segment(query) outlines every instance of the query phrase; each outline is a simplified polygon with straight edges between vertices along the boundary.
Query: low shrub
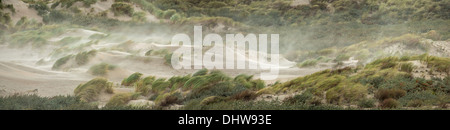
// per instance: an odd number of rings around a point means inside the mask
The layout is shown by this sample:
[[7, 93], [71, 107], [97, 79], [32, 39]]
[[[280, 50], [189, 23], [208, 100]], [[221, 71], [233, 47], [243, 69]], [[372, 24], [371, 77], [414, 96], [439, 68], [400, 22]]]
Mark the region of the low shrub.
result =
[[437, 94], [443, 95], [447, 95], [445, 94], [440, 94], [443, 92], [435, 92], [428, 90], [425, 91], [409, 92], [404, 96], [398, 99], [399, 103], [404, 106], [417, 107], [428, 105], [438, 105], [439, 103], [439, 95]]
[[361, 108], [370, 108], [375, 107], [375, 100], [366, 98], [361, 99], [358, 103], [358, 106]]
[[162, 18], [166, 19], [170, 19], [168, 18], [172, 17], [172, 14], [173, 16], [176, 12], [176, 10], [172, 9], [171, 9], [164, 11], [164, 12], [162, 16]]
[[412, 100], [408, 102], [407, 105], [409, 107], [421, 107], [423, 105], [423, 101], [419, 100]]
[[0, 96], [0, 110], [98, 110], [97, 106], [84, 102], [77, 96], [61, 96], [47, 97], [43, 97], [36, 95], [25, 95], [13, 94], [15, 95], [5, 96]]
[[43, 16], [47, 14], [50, 9], [46, 4], [46, 3], [42, 1], [37, 1], [39, 2], [33, 2], [33, 3], [28, 5], [29, 8], [31, 8], [35, 9], [38, 13], [38, 15]]
[[376, 88], [381, 89], [400, 89], [404, 90], [408, 92], [417, 90], [418, 85], [415, 79], [409, 75], [397, 75], [392, 77], [390, 76], [382, 76], [382, 75], [378, 78], [382, 78], [382, 79]]
[[182, 20], [182, 16], [180, 14], [176, 13], [170, 17], [170, 20], [172, 23], [176, 23]]
[[392, 98], [388, 98], [388, 99], [383, 100], [380, 105], [382, 108], [397, 108], [399, 105], [399, 103], [397, 102], [398, 101]]
[[198, 99], [203, 99], [211, 96], [228, 97], [234, 95], [235, 95], [244, 91], [248, 89], [241, 85], [232, 86], [234, 85], [230, 82], [221, 82], [223, 83], [219, 83], [213, 86], [208, 86], [195, 89], [192, 89], [190, 93], [188, 93], [185, 99], [186, 101]]
[[382, 89], [378, 90], [375, 94], [375, 97], [381, 101], [383, 101], [390, 98], [393, 99], [398, 99], [406, 95], [406, 91], [405, 90], [397, 89]]
[[292, 104], [301, 104], [308, 103], [306, 102], [313, 98], [314, 95], [310, 92], [309, 91], [305, 91], [304, 93], [298, 95], [294, 95], [296, 96], [286, 98], [283, 102], [285, 103]]
[[313, 89], [314, 88], [313, 94], [318, 95], [322, 95], [322, 92], [328, 91], [328, 90], [337, 86], [345, 79], [345, 77], [340, 75], [333, 75], [333, 76], [318, 80], [314, 85]]
[[231, 100], [242, 100], [247, 101], [256, 99], [257, 96], [255, 92], [254, 91], [246, 90], [245, 91], [235, 94], [228, 98]]
[[202, 105], [207, 105], [220, 102], [227, 100], [223, 97], [217, 96], [211, 96], [206, 98], [205, 98], [199, 103]]
[[116, 2], [111, 5], [112, 12], [113, 12], [115, 16], [125, 15], [132, 16], [134, 11], [133, 7], [128, 3], [122, 2]]
[[326, 98], [329, 103], [338, 104], [342, 103], [343, 102], [352, 103], [350, 102], [355, 102], [365, 97], [368, 91], [367, 92], [367, 87], [364, 86], [358, 83], [354, 83], [346, 81], [344, 81], [344, 82], [335, 87], [328, 90], [326, 94]]
[[84, 5], [84, 6], [89, 7], [90, 7], [90, 5], [97, 3], [97, 0], [82, 0]]
[[137, 12], [133, 13], [132, 17], [132, 21], [140, 23], [146, 22], [147, 20], [144, 12]]
[[320, 105], [298, 104], [288, 104], [282, 103], [278, 101], [261, 101], [251, 102], [239, 100], [229, 101], [225, 101], [214, 103], [213, 103], [206, 105], [200, 105], [201, 101], [195, 100], [192, 101], [187, 103], [182, 109], [191, 110], [344, 110], [344, 108], [338, 106], [332, 105]]
[[308, 104], [315, 106], [319, 106], [322, 105], [322, 99], [318, 97], [313, 97], [312, 99], [308, 101]]

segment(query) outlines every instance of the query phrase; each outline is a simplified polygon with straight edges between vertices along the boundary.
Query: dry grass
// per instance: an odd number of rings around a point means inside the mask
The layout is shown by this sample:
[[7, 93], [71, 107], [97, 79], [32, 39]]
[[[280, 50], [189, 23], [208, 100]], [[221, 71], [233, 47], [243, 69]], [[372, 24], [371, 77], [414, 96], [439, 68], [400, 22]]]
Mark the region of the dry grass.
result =
[[242, 92], [231, 96], [231, 97], [228, 98], [231, 100], [243, 100], [247, 101], [256, 99], [256, 98], [258, 95], [253, 91], [251, 91], [247, 90]]
[[390, 98], [394, 99], [398, 99], [406, 95], [406, 91], [405, 90], [397, 89], [382, 89], [378, 90], [375, 94], [375, 97], [381, 101], [383, 101]]
[[388, 99], [383, 100], [380, 105], [382, 108], [397, 108], [399, 105], [399, 103], [397, 102], [398, 101], [392, 98], [388, 98]]

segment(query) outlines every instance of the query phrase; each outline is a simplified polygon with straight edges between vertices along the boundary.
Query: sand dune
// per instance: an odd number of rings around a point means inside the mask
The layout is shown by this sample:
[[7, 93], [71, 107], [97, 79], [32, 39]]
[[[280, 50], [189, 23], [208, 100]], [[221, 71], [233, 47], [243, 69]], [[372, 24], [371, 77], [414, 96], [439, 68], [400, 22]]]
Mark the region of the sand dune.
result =
[[[106, 63], [116, 66], [116, 69], [109, 71], [104, 77], [116, 84], [120, 84], [120, 82], [134, 72], [139, 72], [144, 74], [144, 76], [155, 76], [158, 78], [169, 78], [175, 76], [180, 76], [194, 73], [199, 70], [191, 69], [176, 70], [171, 67], [162, 56], [144, 56], [144, 53], [149, 50], [161, 50], [165, 49], [172, 52], [180, 47], [161, 44], [156, 44], [156, 42], [133, 42], [129, 44], [123, 44], [120, 42], [111, 42], [109, 39], [105, 41], [101, 41], [97, 44], [93, 44], [80, 50], [75, 49], [59, 52], [57, 56], [53, 56], [54, 49], [57, 50], [59, 46], [50, 46], [45, 49], [34, 49], [30, 48], [12, 49], [5, 46], [0, 46], [0, 96], [16, 93], [27, 93], [32, 92], [42, 96], [49, 96], [73, 94], [73, 90], [80, 84], [88, 81], [94, 78], [88, 71], [91, 66], [102, 63]], [[277, 81], [277, 80], [284, 81], [316, 72], [327, 68], [312, 68], [304, 69], [293, 67], [295, 63], [280, 57], [280, 65], [268, 64], [263, 64], [269, 66], [279, 66], [280, 70], [280, 74], [276, 80], [266, 81], [268, 85]], [[50, 70], [58, 58], [68, 55], [73, 55], [83, 51], [89, 51], [92, 49], [98, 50], [97, 54], [89, 59], [87, 63], [83, 65], [79, 65], [72, 59], [62, 66], [64, 69], [57, 71]], [[56, 42], [66, 37], [82, 37], [80, 42], [70, 43], [69, 47], [76, 48], [93, 34], [105, 34], [100, 32], [82, 29], [68, 29], [65, 33], [48, 39], [49, 42]], [[230, 76], [236, 76], [240, 74], [245, 74], [254, 75], [257, 79], [262, 70], [238, 69], [227, 69], [222, 71]], [[252, 59], [248, 57], [248, 53], [260, 53], [251, 51], [233, 51], [238, 57], [245, 58], [246, 62], [255, 62], [259, 59]], [[45, 59], [46, 64], [35, 64], [41, 59]], [[204, 53], [207, 53], [206, 48], [205, 46]], [[127, 46], [124, 49], [123, 45]]]
[[[3, 2], [5, 4], [12, 4], [15, 10], [15, 13], [13, 13], [11, 19], [12, 19], [12, 23], [14, 24], [18, 21], [23, 17], [25, 17], [29, 19], [33, 19], [37, 21], [38, 22], [42, 22], [43, 18], [40, 16], [39, 16], [37, 11], [33, 9], [29, 8], [28, 9], [28, 4], [23, 2], [24, 1], [18, 0], [4, 0], [0, 1]], [[10, 10], [6, 10], [4, 11], [8, 11]]]
[[42, 70], [26, 66], [15, 64], [14, 63], [0, 62], [0, 89], [6, 92], [0, 93], [0, 97], [1, 96], [7, 95], [15, 93], [26, 93], [32, 90], [39, 90], [35, 93], [41, 96], [45, 96], [68, 95], [73, 94], [74, 89], [77, 85], [86, 81], [89, 79], [89, 76], [82, 76], [85, 74], [78, 74], [58, 72], [54, 72]]

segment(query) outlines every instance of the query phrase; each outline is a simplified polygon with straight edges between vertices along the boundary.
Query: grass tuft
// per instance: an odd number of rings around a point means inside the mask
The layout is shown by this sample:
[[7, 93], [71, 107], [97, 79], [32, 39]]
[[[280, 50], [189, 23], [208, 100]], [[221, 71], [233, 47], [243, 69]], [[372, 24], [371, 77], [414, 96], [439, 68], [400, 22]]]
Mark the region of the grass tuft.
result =
[[116, 2], [111, 5], [111, 9], [115, 16], [126, 15], [130, 16], [131, 17], [133, 15], [134, 11], [133, 7], [128, 3], [122, 2]]
[[383, 108], [395, 108], [399, 107], [399, 103], [397, 102], [398, 101], [392, 98], [387, 98], [389, 99], [386, 99], [382, 101], [380, 106]]
[[116, 66], [107, 64], [108, 63], [101, 63], [96, 65], [95, 65], [91, 67], [89, 67], [91, 68], [87, 71], [91, 74], [95, 76], [105, 76], [107, 75], [109, 71], [113, 70], [117, 67]]
[[83, 101], [90, 102], [95, 101], [97, 100], [99, 95], [103, 92], [110, 93], [110, 94], [113, 93], [112, 83], [107, 81], [107, 79], [101, 78], [95, 78], [86, 83], [82, 84], [79, 85], [74, 91], [75, 95], [79, 97]]
[[134, 100], [137, 99], [140, 94], [138, 93], [119, 93], [121, 94], [117, 94], [112, 97], [105, 106], [106, 107], [113, 107], [122, 106], [126, 106], [127, 104], [130, 100]]
[[380, 89], [382, 90], [378, 90], [375, 94], [375, 97], [381, 101], [383, 101], [390, 98], [394, 99], [398, 99], [406, 95], [406, 91], [405, 90], [397, 89]]
[[143, 74], [137, 72], [132, 74], [131, 75], [123, 80], [122, 79], [121, 85], [127, 86], [131, 86], [132, 85], [136, 82], [140, 80], [140, 79]]

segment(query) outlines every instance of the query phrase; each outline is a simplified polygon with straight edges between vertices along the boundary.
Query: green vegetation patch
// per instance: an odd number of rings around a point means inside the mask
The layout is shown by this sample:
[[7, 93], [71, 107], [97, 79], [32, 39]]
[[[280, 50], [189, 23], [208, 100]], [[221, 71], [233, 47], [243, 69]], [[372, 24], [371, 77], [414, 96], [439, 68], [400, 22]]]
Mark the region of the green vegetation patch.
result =
[[141, 73], [135, 72], [137, 73], [134, 73], [128, 77], [123, 80], [121, 84], [122, 85], [126, 86], [130, 86], [134, 84], [135, 82], [139, 81], [141, 77], [143, 74]]
[[106, 107], [113, 107], [122, 106], [126, 106], [127, 104], [130, 100], [134, 100], [138, 98], [140, 94], [138, 93], [122, 93], [118, 94], [115, 94], [108, 102], [105, 106]]
[[111, 5], [111, 9], [115, 16], [125, 15], [132, 16], [133, 16], [134, 10], [132, 6], [128, 3], [122, 2], [116, 2]]
[[152, 84], [155, 80], [156, 78], [153, 76], [149, 76], [144, 78], [143, 79], [138, 81], [138, 82], [135, 83], [135, 92], [140, 93], [140, 94], [145, 96], [149, 94], [150, 94], [150, 93], [152, 89]]
[[97, 51], [95, 50], [90, 50], [92, 51], [85, 52], [81, 52], [75, 55], [68, 55], [63, 57], [59, 59], [53, 64], [52, 69], [53, 70], [65, 69], [68, 67], [63, 68], [63, 66], [67, 64], [70, 60], [74, 60], [76, 64], [72, 65], [69, 66], [69, 68], [76, 65], [79, 66], [81, 66], [87, 64], [91, 58], [95, 56], [97, 53]]
[[16, 95], [6, 96], [1, 96], [0, 99], [0, 110], [84, 110], [89, 109], [91, 110], [98, 109], [96, 106], [88, 104], [82, 101], [79, 97], [75, 96], [61, 96], [47, 97], [43, 97], [36, 95], [22, 95], [14, 94]]
[[95, 101], [97, 100], [99, 95], [103, 92], [111, 94], [113, 93], [113, 89], [112, 86], [113, 84], [106, 79], [102, 78], [95, 78], [86, 83], [82, 84], [81, 84], [74, 90], [74, 94], [79, 97], [83, 101], [90, 102]]
[[70, 55], [63, 57], [57, 60], [52, 67], [52, 70], [56, 70], [59, 69], [70, 60], [73, 56], [74, 55]]
[[75, 56], [75, 60], [78, 66], [79, 65], [86, 65], [84, 64], [88, 63], [89, 59], [95, 56], [96, 56], [97, 52], [96, 50], [92, 50], [88, 52], [83, 52], [79, 53]]
[[105, 76], [107, 75], [109, 71], [113, 70], [117, 67], [116, 66], [105, 63], [101, 63], [96, 65], [91, 66], [89, 70], [87, 71], [91, 74], [95, 76]]

